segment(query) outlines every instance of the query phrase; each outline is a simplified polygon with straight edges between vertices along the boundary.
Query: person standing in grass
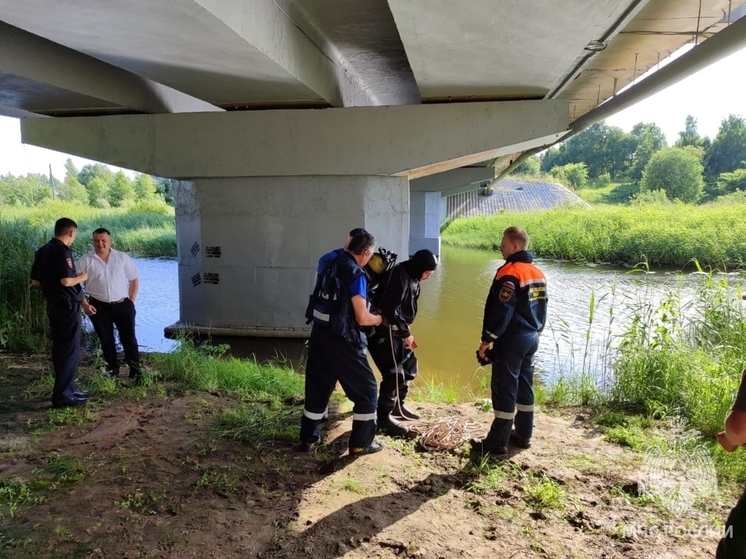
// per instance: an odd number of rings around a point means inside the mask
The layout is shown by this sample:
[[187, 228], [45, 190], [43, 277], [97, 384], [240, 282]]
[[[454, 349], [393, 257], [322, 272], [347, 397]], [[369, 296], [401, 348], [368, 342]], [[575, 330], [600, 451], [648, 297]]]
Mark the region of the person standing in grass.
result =
[[548, 300], [546, 279], [542, 271], [533, 264], [533, 255], [528, 252], [529, 238], [525, 230], [514, 226], [504, 230], [500, 249], [505, 262], [496, 272], [485, 306], [481, 342], [477, 352], [480, 363], [492, 362], [491, 388], [494, 417], [490, 430], [486, 437], [471, 440], [472, 450], [478, 454], [503, 455], [507, 453], [509, 441], [522, 448], [529, 448], [533, 430], [534, 408], [533, 376], [534, 372], [534, 357], [538, 347], [540, 334], [545, 326]]
[[81, 305], [86, 313], [91, 312], [88, 304], [84, 298], [81, 284], [87, 280], [88, 276], [87, 272], [77, 272], [70, 247], [77, 236], [77, 224], [70, 218], [61, 218], [56, 221], [54, 229], [54, 238], [36, 251], [30, 275], [33, 287], [40, 287], [46, 301], [46, 310], [49, 321], [52, 346], [52, 358], [55, 377], [51, 404], [56, 408], [84, 405], [87, 401], [88, 392], [78, 389], [75, 380], [80, 352], [81, 316], [80, 311]]
[[[719, 543], [716, 553], [716, 559], [746, 559], [746, 491], [744, 491], [739, 500], [728, 516], [723, 536]], [[725, 421], [724, 430], [717, 434], [717, 441], [726, 452], [732, 452], [746, 444], [746, 370], [744, 370], [739, 388], [731, 411]]]
[[379, 325], [383, 317], [369, 313], [367, 306], [367, 279], [363, 269], [373, 254], [375, 239], [367, 231], [352, 237], [343, 253], [326, 262], [317, 277], [305, 316], [312, 324], [305, 378], [305, 401], [300, 431], [300, 450], [309, 453], [320, 440], [319, 425], [323, 419], [335, 385], [339, 382], [348, 398], [354, 402], [352, 429], [349, 442], [349, 454], [354, 455], [370, 454], [383, 450], [383, 445], [375, 439], [377, 394], [376, 380], [365, 353], [367, 340], [360, 327]]
[[104, 228], [98, 228], [93, 233], [92, 238], [94, 249], [79, 259], [77, 268], [89, 275], [84, 288], [88, 295], [91, 308], [89, 314], [96, 333], [100, 340], [104, 359], [107, 364], [107, 373], [112, 379], [119, 375], [119, 369], [114, 328], [116, 327], [124, 353], [125, 361], [129, 367], [129, 377], [139, 384], [142, 380], [138, 342], [135, 331], [136, 308], [135, 303], [139, 287], [138, 271], [131, 257], [125, 253], [111, 248], [112, 240], [110, 232]]

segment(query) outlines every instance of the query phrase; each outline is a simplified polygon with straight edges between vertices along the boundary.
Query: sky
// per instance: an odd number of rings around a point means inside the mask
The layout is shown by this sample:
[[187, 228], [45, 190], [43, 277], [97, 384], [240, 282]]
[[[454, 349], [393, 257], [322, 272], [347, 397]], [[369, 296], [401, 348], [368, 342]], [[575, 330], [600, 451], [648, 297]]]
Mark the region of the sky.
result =
[[[746, 48], [714, 64], [659, 93], [607, 119], [609, 125], [617, 126], [628, 132], [639, 122], [656, 123], [666, 135], [669, 145], [673, 144], [684, 127], [686, 116], [690, 114], [696, 118], [700, 135], [714, 138], [722, 120], [732, 114], [746, 118], [746, 97], [743, 93], [741, 77], [746, 66]], [[22, 144], [19, 119], [0, 116], [0, 174], [24, 175], [31, 172], [48, 174], [50, 164], [54, 176], [61, 180], [65, 173], [64, 165], [67, 158], [71, 158], [78, 169], [92, 161], [62, 153]], [[676, 52], [672, 59], [686, 51], [690, 46]], [[125, 170], [130, 177], [135, 173]], [[119, 167], [112, 167], [116, 172]]]

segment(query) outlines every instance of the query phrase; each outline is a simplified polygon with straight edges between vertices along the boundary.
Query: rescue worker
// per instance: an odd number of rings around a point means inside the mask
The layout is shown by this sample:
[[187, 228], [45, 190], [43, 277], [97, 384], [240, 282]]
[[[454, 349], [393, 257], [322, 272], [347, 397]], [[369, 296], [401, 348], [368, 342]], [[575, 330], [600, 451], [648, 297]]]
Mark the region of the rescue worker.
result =
[[79, 361], [81, 325], [81, 305], [86, 313], [92, 312], [84, 298], [81, 285], [88, 277], [87, 273], [77, 274], [71, 249], [77, 234], [77, 224], [70, 218], [61, 218], [56, 221], [54, 229], [54, 238], [36, 251], [31, 273], [32, 285], [41, 289], [46, 301], [46, 310], [50, 326], [50, 334], [52, 345], [52, 357], [55, 379], [52, 396], [52, 405], [56, 408], [82, 405], [87, 402], [88, 392], [81, 390], [76, 386], [75, 377]]
[[367, 299], [367, 279], [363, 269], [372, 256], [375, 246], [375, 239], [371, 234], [364, 232], [351, 238], [344, 253], [328, 261], [317, 276], [315, 285], [305, 317], [313, 322], [309, 345], [309, 354], [305, 377], [305, 402], [300, 432], [300, 450], [310, 452], [320, 440], [319, 425], [322, 421], [337, 380], [347, 396], [354, 403], [352, 430], [349, 442], [349, 455], [371, 454], [383, 450], [383, 444], [375, 440], [377, 392], [376, 380], [365, 353], [367, 340], [360, 326], [375, 326], [381, 324], [382, 316], [369, 313]]
[[378, 428], [392, 436], [406, 436], [410, 430], [407, 426], [392, 418], [392, 416], [407, 420], [419, 419], [420, 415], [406, 406], [405, 401], [410, 384], [417, 375], [418, 362], [413, 350], [416, 346], [410, 327], [414, 321], [417, 313], [417, 304], [420, 293], [420, 282], [428, 280], [437, 267], [437, 258], [430, 250], [419, 250], [410, 259], [395, 266], [384, 276], [372, 298], [372, 305], [384, 318], [386, 324], [374, 328], [369, 340], [368, 350], [382, 376], [380, 387], [377, 412]]
[[[746, 559], [746, 490], [727, 517], [724, 534], [719, 543], [716, 552], [716, 559]], [[731, 411], [725, 421], [724, 430], [716, 435], [718, 442], [725, 451], [732, 452], [746, 444], [746, 369], [742, 374], [742, 379]]]
[[[479, 454], [506, 455], [509, 442], [521, 448], [530, 448], [533, 429], [534, 409], [533, 376], [534, 372], [534, 356], [538, 348], [539, 336], [545, 325], [548, 299], [546, 278], [539, 268], [532, 264], [533, 256], [528, 252], [529, 238], [525, 230], [518, 227], [509, 227], [504, 231], [500, 249], [505, 262], [497, 271], [486, 301], [481, 341], [477, 354], [480, 363], [492, 362], [491, 392], [494, 417], [489, 433], [484, 438], [472, 439], [471, 444], [474, 451]], [[514, 424], [516, 431], [510, 432]]]

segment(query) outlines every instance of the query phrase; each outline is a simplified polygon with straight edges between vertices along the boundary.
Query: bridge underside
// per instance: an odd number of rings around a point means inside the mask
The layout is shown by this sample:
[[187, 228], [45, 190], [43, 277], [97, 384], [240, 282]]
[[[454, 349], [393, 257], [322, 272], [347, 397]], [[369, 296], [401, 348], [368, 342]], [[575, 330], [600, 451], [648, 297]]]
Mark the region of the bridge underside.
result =
[[647, 80], [619, 93], [681, 46], [694, 41], [701, 64], [744, 44], [744, 0], [602, 0], [536, 1], [528, 10], [523, 2], [420, 0], [135, 0], [125, 3], [70, 0], [0, 0], [0, 114], [21, 117], [24, 142], [179, 181], [177, 196], [181, 322], [205, 331], [273, 337], [306, 336], [303, 313], [319, 255], [342, 244], [350, 228], [364, 226], [376, 236], [379, 244], [403, 257], [423, 247], [440, 252], [439, 229], [444, 211], [442, 197], [493, 179], [523, 156], [547, 147], [633, 99]]

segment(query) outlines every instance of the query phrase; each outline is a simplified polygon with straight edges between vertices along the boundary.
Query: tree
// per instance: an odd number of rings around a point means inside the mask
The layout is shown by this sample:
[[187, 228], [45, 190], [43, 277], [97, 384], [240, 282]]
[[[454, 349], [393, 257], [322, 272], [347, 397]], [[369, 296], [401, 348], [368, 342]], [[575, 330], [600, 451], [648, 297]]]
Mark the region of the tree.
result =
[[108, 200], [108, 186], [100, 176], [93, 176], [86, 186], [88, 194], [88, 202], [91, 206], [99, 208], [106, 208], [110, 207]]
[[540, 170], [541, 162], [538, 156], [532, 155], [525, 160], [520, 164], [512, 171], [511, 175], [522, 175], [535, 176], [539, 174]]
[[663, 148], [667, 147], [667, 143], [665, 135], [658, 125], [651, 123], [641, 123], [635, 125], [630, 134], [636, 141], [636, 148], [634, 153], [630, 171], [630, 177], [637, 182], [641, 179], [644, 170], [654, 153]]
[[746, 169], [739, 169], [728, 173], [721, 173], [717, 180], [715, 194], [720, 195], [725, 195], [741, 191], [746, 191]]
[[61, 200], [86, 205], [89, 203], [89, 197], [86, 188], [72, 175], [67, 175], [65, 180], [57, 189]]
[[68, 158], [65, 163], [66, 174], [66, 178], [71, 177], [78, 180], [78, 171], [73, 162], [71, 158]]
[[175, 201], [174, 196], [175, 192], [175, 188], [178, 181], [172, 179], [164, 178], [157, 178], [156, 185], [156, 192], [161, 195], [167, 204], [174, 206]]
[[135, 193], [132, 182], [124, 173], [123, 171], [120, 171], [115, 174], [113, 183], [109, 189], [109, 198], [108, 200], [111, 206], [116, 207], [126, 206], [135, 201]]
[[636, 140], [620, 128], [608, 126], [605, 122], [600, 122], [582, 131], [563, 143], [559, 147], [548, 150], [542, 159], [541, 170], [547, 172], [553, 167], [565, 165], [569, 163], [585, 163], [588, 170], [588, 177], [594, 179], [607, 172], [614, 178], [626, 177], [637, 144]]
[[114, 181], [114, 174], [108, 166], [98, 163], [93, 165], [88, 164], [83, 167], [78, 174], [78, 179], [83, 185], [88, 186], [91, 180], [95, 177], [100, 177], [107, 186], [107, 189], [110, 188]]
[[743, 118], [732, 115], [721, 122], [720, 128], [710, 148], [705, 156], [705, 176], [709, 182], [714, 182], [721, 173], [734, 171], [743, 165], [744, 160], [746, 160], [746, 122]]
[[587, 166], [583, 163], [578, 163], [574, 164], [568, 164], [561, 166], [556, 166], [551, 169], [550, 174], [558, 179], [564, 184], [576, 189], [581, 188], [587, 184], [588, 175]]
[[139, 174], [136, 178], [133, 185], [135, 196], [137, 201], [141, 201], [152, 200], [156, 195], [156, 184], [154, 180], [150, 175], [144, 174]]
[[703, 168], [700, 158], [700, 150], [690, 147], [685, 148], [665, 148], [655, 153], [644, 170], [640, 186], [640, 192], [664, 190], [669, 200], [678, 200], [688, 203], [694, 203], [702, 197], [704, 187]]
[[17, 177], [11, 174], [0, 176], [0, 204], [6, 204], [21, 205], [29, 207], [34, 206], [46, 199], [52, 198], [52, 189], [45, 175], [30, 173], [23, 177], [19, 176]]
[[705, 151], [710, 147], [710, 142], [709, 138], [700, 136], [697, 129], [697, 120], [692, 115], [688, 115], [685, 120], [685, 130], [679, 133], [679, 139], [675, 142], [675, 147], [687, 147], [689, 146], [701, 148]]

